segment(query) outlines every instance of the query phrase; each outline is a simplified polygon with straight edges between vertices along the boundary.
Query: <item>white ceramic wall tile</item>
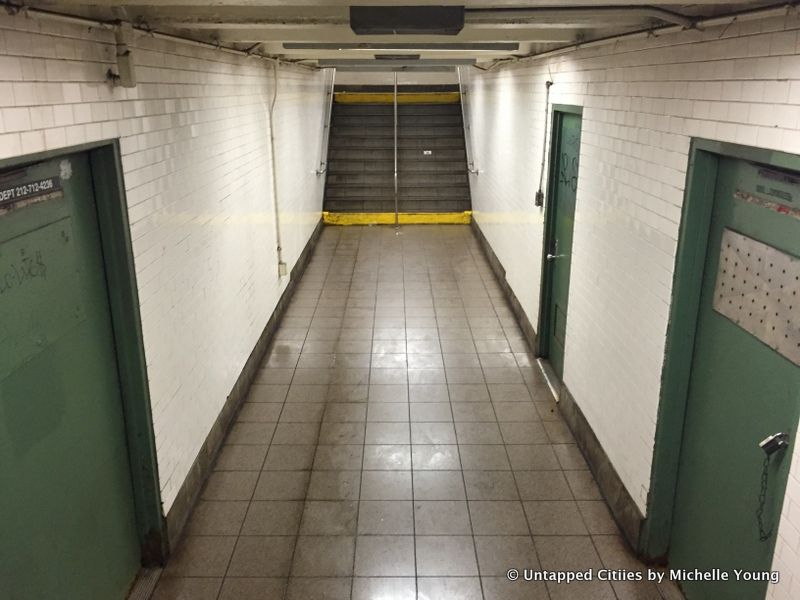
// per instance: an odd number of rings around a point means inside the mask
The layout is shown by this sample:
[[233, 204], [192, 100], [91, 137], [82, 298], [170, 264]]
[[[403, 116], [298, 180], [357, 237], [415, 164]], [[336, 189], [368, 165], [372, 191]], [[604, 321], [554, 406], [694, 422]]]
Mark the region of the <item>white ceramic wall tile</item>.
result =
[[[692, 136], [800, 153], [800, 52], [797, 16], [606, 45], [487, 71], [466, 70], [468, 118], [472, 125], [473, 155], [480, 174], [471, 176], [474, 215], [505, 269], [507, 278], [532, 323], [538, 320], [544, 211], [532, 205], [539, 182], [545, 108], [545, 80], [552, 79], [551, 103], [583, 105], [583, 128], [572, 263], [564, 378], [639, 509], [646, 510], [675, 256], [690, 143]], [[771, 598], [800, 598], [800, 452], [796, 446], [775, 559], [784, 576], [782, 584], [770, 587]]]
[[[0, 15], [0, 158], [119, 137], [120, 141], [137, 275], [163, 500], [168, 511], [203, 442], [288, 281], [278, 277], [269, 142], [269, 107], [275, 85], [271, 63], [139, 36], [134, 43], [138, 85], [133, 89], [113, 88], [105, 82], [105, 73], [113, 64], [113, 34], [66, 25]], [[314, 173], [320, 159], [326, 86], [325, 73], [280, 66], [275, 121], [279, 210], [284, 256], [291, 270], [320, 217], [324, 181]]]

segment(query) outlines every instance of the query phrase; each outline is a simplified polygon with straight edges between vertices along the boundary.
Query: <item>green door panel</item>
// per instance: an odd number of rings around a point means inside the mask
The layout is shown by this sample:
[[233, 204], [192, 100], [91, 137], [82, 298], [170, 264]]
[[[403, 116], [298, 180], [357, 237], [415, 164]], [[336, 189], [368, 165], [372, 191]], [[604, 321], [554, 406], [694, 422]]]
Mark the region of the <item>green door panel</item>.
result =
[[546, 338], [547, 355], [554, 370], [560, 378], [563, 373], [571, 259], [581, 134], [581, 116], [574, 113], [554, 112], [554, 144], [551, 176], [556, 180], [551, 182], [550, 233], [546, 247], [551, 258], [546, 259], [546, 278], [548, 282], [548, 300], [545, 310], [546, 320], [544, 334]]
[[[765, 522], [777, 529], [794, 444], [798, 443], [797, 425], [800, 408], [800, 367], [712, 308], [718, 269], [726, 265], [719, 259], [724, 229], [734, 231], [795, 257], [800, 257], [800, 220], [779, 211], [780, 205], [791, 206], [800, 200], [800, 185], [783, 182], [778, 184], [764, 167], [743, 161], [724, 158], [720, 160], [702, 289], [680, 460], [670, 548], [670, 566], [675, 568], [765, 571], [771, 568], [776, 532], [766, 541], [760, 541], [757, 512], [764, 454], [757, 444], [767, 436], [780, 431], [789, 432], [792, 439], [788, 451], [778, 451], [770, 463]], [[729, 582], [684, 582], [683, 587], [688, 600], [759, 600], [765, 597], [767, 583], [737, 582], [732, 574]], [[764, 195], [764, 190], [771, 190], [767, 203], [747, 201]]]
[[53, 176], [61, 179], [62, 190], [0, 214], [0, 334], [3, 349], [0, 358], [0, 490], [0, 579], [3, 599], [21, 600], [124, 599], [140, 564], [130, 471], [108, 299], [89, 161], [85, 154], [76, 154], [0, 175], [0, 188], [18, 179], [21, 183]]

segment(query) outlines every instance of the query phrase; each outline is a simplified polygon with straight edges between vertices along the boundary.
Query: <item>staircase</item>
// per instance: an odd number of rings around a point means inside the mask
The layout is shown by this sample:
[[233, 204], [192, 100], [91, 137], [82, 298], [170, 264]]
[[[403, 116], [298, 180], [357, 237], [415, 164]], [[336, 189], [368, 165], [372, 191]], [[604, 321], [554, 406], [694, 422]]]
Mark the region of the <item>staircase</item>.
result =
[[[461, 109], [460, 104], [403, 104], [398, 104], [398, 212], [461, 212], [471, 209]], [[393, 104], [356, 104], [334, 103], [332, 113], [324, 210], [331, 212], [394, 212], [394, 149]]]

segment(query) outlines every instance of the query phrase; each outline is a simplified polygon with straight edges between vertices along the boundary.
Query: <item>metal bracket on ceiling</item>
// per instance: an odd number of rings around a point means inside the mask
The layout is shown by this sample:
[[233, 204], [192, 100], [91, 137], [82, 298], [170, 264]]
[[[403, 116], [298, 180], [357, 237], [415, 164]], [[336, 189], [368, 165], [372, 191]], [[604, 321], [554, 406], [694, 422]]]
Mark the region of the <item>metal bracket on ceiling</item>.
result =
[[262, 46], [263, 42], [258, 42], [245, 49], [245, 53], [249, 56], [253, 56], [256, 55], [256, 50]]
[[16, 4], [9, 2], [2, 1], [2, 4], [6, 11], [8, 15], [13, 16], [20, 14], [27, 14], [28, 8], [25, 4]]
[[117, 71], [115, 74], [110, 68], [107, 73], [107, 78], [113, 86], [117, 86], [129, 88], [136, 87], [136, 77], [133, 51], [129, 46], [134, 34], [134, 29], [131, 23], [121, 21], [114, 24], [114, 32], [116, 44], [116, 53]]

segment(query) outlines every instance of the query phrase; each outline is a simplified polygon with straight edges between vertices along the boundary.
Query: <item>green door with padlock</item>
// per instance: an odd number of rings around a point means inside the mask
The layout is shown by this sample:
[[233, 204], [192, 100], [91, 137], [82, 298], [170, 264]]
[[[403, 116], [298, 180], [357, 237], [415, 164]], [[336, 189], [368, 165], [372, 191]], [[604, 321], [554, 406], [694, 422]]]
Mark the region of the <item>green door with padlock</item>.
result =
[[0, 596], [7, 600], [92, 599], [114, 600], [125, 598], [140, 562], [127, 444], [103, 257], [89, 161], [87, 154], [74, 154], [0, 173], [0, 409]]
[[749, 581], [738, 579], [735, 570], [763, 573], [771, 568], [777, 530], [793, 449], [797, 442], [797, 426], [800, 409], [800, 174], [732, 158], [720, 158], [708, 241], [679, 466], [669, 557], [671, 568], [710, 571], [717, 568], [728, 574], [728, 581], [682, 582], [687, 600], [762, 600], [768, 584], [763, 575]]

